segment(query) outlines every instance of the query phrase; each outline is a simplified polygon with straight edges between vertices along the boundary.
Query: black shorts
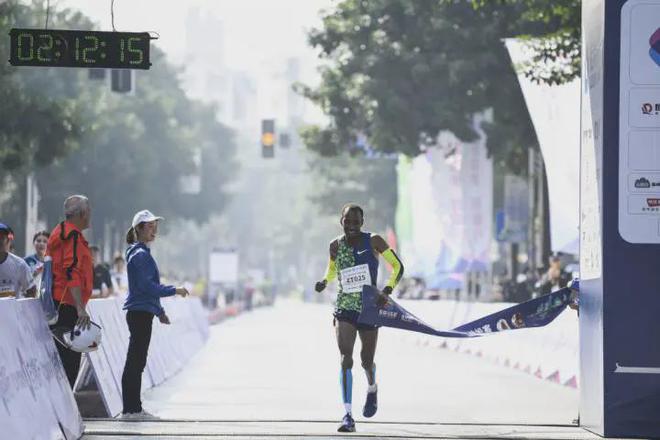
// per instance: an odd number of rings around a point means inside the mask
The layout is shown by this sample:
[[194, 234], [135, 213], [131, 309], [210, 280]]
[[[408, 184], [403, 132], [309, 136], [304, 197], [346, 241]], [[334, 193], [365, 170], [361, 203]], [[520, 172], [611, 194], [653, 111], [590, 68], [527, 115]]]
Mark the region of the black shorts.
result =
[[335, 323], [338, 321], [346, 322], [351, 324], [359, 330], [374, 330], [379, 328], [379, 326], [358, 323], [359, 312], [351, 310], [335, 309], [333, 314]]

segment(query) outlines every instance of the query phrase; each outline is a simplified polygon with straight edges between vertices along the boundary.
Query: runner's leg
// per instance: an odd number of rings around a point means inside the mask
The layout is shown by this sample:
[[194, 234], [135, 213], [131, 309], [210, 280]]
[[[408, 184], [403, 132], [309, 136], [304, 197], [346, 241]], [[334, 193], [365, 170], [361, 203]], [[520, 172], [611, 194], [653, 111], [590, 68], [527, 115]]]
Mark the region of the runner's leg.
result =
[[357, 334], [357, 329], [353, 324], [343, 321], [336, 320], [335, 326], [337, 341], [341, 358], [341, 369], [340, 380], [343, 402], [347, 413], [351, 414], [352, 392], [352, 373], [353, 359], [352, 355]]
[[361, 342], [361, 361], [369, 383], [365, 404], [363, 408], [363, 417], [373, 417], [377, 411], [377, 395], [376, 372], [376, 367], [374, 360], [378, 336], [378, 329], [360, 329], [359, 334]]
[[338, 429], [339, 432], [355, 432], [355, 423], [352, 417], [352, 372], [353, 360], [352, 355], [357, 333], [357, 329], [352, 323], [335, 320], [336, 335], [341, 357], [341, 363], [340, 382], [342, 394], [342, 398], [346, 412], [341, 424]]
[[367, 376], [369, 385], [372, 386], [376, 384], [376, 368], [374, 360], [378, 337], [378, 329], [362, 329], [358, 331], [361, 342], [361, 362]]

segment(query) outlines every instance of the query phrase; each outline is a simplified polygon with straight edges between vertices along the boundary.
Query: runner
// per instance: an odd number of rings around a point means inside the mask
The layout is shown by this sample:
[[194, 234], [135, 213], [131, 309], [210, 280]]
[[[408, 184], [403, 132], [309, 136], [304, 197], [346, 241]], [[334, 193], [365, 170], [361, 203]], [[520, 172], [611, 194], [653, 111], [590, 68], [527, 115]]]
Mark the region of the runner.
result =
[[341, 223], [345, 234], [331, 242], [329, 248], [330, 258], [324, 279], [316, 283], [315, 288], [317, 292], [323, 291], [329, 282], [338, 277], [339, 288], [334, 315], [334, 323], [341, 359], [340, 382], [343, 402], [346, 413], [338, 430], [340, 432], [355, 432], [355, 422], [352, 416], [352, 383], [353, 349], [358, 333], [362, 344], [361, 355], [362, 366], [365, 370], [369, 386], [363, 413], [363, 417], [371, 417], [377, 412], [377, 398], [376, 367], [374, 359], [378, 335], [378, 327], [358, 324], [357, 320], [361, 310], [361, 293], [363, 285], [376, 285], [378, 270], [378, 253], [392, 266], [392, 273], [377, 301], [379, 306], [387, 305], [388, 297], [403, 275], [403, 265], [398, 257], [381, 236], [361, 231], [364, 221], [363, 209], [354, 204], [347, 204], [341, 211]]

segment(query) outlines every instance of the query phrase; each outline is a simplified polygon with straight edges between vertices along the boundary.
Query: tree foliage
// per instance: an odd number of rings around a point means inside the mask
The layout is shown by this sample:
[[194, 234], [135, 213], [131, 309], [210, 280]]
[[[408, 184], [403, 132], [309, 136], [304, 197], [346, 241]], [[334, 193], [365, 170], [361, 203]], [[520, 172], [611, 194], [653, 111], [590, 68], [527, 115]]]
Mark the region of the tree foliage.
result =
[[[135, 96], [113, 94], [102, 84], [94, 84], [81, 79], [74, 96], [90, 96], [86, 123], [80, 139], [81, 149], [43, 169], [37, 174], [44, 193], [43, 201], [46, 211], [53, 217], [59, 214], [61, 202], [67, 194], [81, 192], [87, 194], [95, 204], [94, 215], [98, 222], [113, 221], [117, 224], [124, 224], [136, 210], [148, 208], [168, 216], [180, 216], [200, 221], [206, 220], [211, 213], [220, 209], [224, 204], [226, 196], [222, 188], [235, 174], [234, 147], [232, 133], [217, 121], [215, 108], [189, 100], [180, 86], [176, 71], [167, 64], [164, 54], [152, 48], [152, 69], [136, 75], [137, 90]], [[186, 194], [181, 191], [181, 179], [191, 174], [199, 174], [202, 180], [199, 194]]]
[[[79, 115], [79, 108], [74, 102], [43, 95], [39, 89], [28, 82], [22, 81], [16, 70], [3, 61], [0, 65], [0, 116], [0, 168], [6, 173], [28, 168], [33, 165], [44, 166], [56, 158], [64, 156], [75, 147], [80, 128], [76, 120]], [[35, 24], [32, 18], [35, 11], [39, 11], [41, 5], [31, 7], [14, 2], [0, 3], [0, 35], [7, 36], [10, 27]], [[9, 58], [9, 39], [5, 37], [0, 39], [0, 52], [4, 61]]]
[[324, 15], [322, 28], [311, 31], [309, 38], [310, 44], [320, 50], [320, 56], [326, 63], [321, 69], [322, 83], [316, 88], [298, 85], [297, 90], [319, 105], [331, 120], [327, 127], [308, 127], [302, 134], [308, 147], [324, 156], [360, 151], [357, 140], [364, 135], [370, 148], [383, 153], [400, 152], [410, 156], [418, 155], [422, 147], [435, 144], [439, 131], [449, 130], [465, 141], [473, 141], [479, 136], [473, 123], [474, 114], [493, 108], [493, 122], [486, 127], [489, 151], [499, 160], [518, 170], [525, 168], [524, 151], [536, 143], [534, 133], [510, 59], [501, 39], [512, 32], [511, 24], [517, 21], [522, 9], [516, 5], [484, 5], [478, 8], [468, 2], [424, 2], [412, 0], [376, 0], [372, 1], [344, 0]]
[[310, 161], [310, 171], [317, 176], [318, 185], [310, 198], [319, 208], [320, 214], [330, 216], [338, 219], [341, 207], [350, 202], [356, 203], [363, 208], [368, 219], [368, 226], [370, 230], [384, 234], [387, 228], [394, 226], [395, 211], [397, 203], [395, 160], [387, 159], [371, 159], [343, 155], [331, 158], [319, 158]]
[[[152, 69], [136, 73], [136, 91], [133, 96], [111, 92], [106, 81], [90, 81], [87, 69], [25, 68], [0, 67], [0, 94], [9, 98], [0, 102], [0, 160], [9, 165], [19, 181], [29, 171], [35, 171], [41, 194], [40, 213], [49, 226], [60, 219], [62, 202], [66, 196], [76, 193], [88, 194], [93, 206], [93, 222], [96, 231], [102, 232], [107, 225], [125, 230], [135, 210], [148, 208], [170, 218], [179, 217], [202, 221], [225, 206], [227, 199], [225, 186], [236, 174], [234, 134], [216, 119], [216, 108], [189, 99], [182, 88], [178, 70], [169, 63], [164, 53], [156, 47], [151, 47]], [[37, 27], [43, 11], [37, 2], [29, 7], [14, 3], [1, 19], [3, 34], [7, 27]], [[82, 29], [93, 29], [93, 24], [80, 13], [70, 10], [51, 12], [52, 27]], [[182, 192], [181, 181], [189, 175], [199, 175], [201, 179], [200, 192], [192, 194]], [[17, 202], [24, 206], [23, 194], [16, 194]]]
[[532, 59], [520, 68], [527, 77], [536, 82], [550, 84], [561, 84], [572, 80], [580, 76], [581, 66], [581, 0], [501, 0], [472, 0], [475, 7], [482, 8], [495, 3], [504, 6], [518, 3], [524, 7], [520, 19], [516, 24], [517, 28], [512, 36], [526, 39], [533, 54]]

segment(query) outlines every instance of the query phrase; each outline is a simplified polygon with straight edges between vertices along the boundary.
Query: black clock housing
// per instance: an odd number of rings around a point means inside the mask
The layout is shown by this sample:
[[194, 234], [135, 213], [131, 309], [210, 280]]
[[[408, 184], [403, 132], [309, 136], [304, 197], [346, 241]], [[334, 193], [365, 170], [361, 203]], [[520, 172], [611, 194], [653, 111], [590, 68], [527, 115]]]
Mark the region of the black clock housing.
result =
[[149, 69], [151, 65], [149, 57], [151, 36], [146, 32], [139, 33], [44, 29], [27, 29], [13, 28], [10, 32], [10, 64], [14, 66], [72, 67], [93, 68], [136, 69]]

